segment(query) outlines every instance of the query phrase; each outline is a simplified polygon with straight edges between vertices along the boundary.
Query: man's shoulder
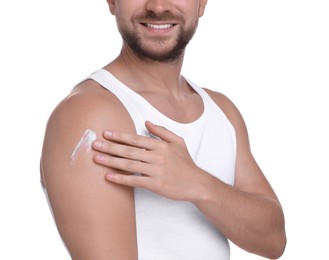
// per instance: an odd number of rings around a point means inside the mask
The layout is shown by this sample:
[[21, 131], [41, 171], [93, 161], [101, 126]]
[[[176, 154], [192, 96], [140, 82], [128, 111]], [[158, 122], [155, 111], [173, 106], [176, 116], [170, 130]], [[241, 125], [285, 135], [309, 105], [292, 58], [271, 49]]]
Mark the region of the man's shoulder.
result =
[[208, 89], [204, 89], [216, 104], [224, 113], [226, 116], [231, 122], [235, 127], [241, 123], [242, 121], [243, 123], [243, 118], [240, 112], [232, 100], [222, 93], [218, 92]]
[[113, 113], [115, 114], [121, 110], [121, 106], [117, 104], [119, 101], [113, 93], [107, 90], [102, 87], [96, 82], [92, 80], [86, 80], [81, 83], [75, 87], [69, 95], [62, 100], [58, 107], [65, 110], [72, 110], [77, 113], [82, 112], [88, 115], [88, 111], [92, 113], [92, 112], [101, 113], [100, 117], [104, 113]]
[[204, 89], [206, 92], [211, 98], [224, 112], [227, 110], [228, 110], [227, 113], [230, 109], [231, 111], [235, 106], [231, 100], [225, 95], [224, 94], [210, 89], [204, 88]]
[[86, 80], [75, 87], [70, 94], [65, 97], [57, 106], [53, 111], [49, 119], [48, 124], [55, 125], [70, 129], [87, 127], [92, 128], [96, 128], [105, 130], [105, 128], [122, 128], [126, 124], [131, 127], [132, 121], [127, 111], [115, 95], [102, 87], [92, 80]]

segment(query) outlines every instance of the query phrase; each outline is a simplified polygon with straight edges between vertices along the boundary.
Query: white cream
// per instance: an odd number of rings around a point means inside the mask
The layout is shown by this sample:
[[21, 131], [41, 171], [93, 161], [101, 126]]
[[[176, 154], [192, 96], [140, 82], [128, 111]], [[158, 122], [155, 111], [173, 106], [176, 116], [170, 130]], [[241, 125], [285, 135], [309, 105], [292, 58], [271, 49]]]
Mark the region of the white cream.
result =
[[96, 140], [96, 134], [94, 131], [87, 129], [76, 146], [74, 150], [71, 155], [71, 158], [72, 162], [76, 161], [77, 159], [82, 157], [91, 149], [93, 141]]

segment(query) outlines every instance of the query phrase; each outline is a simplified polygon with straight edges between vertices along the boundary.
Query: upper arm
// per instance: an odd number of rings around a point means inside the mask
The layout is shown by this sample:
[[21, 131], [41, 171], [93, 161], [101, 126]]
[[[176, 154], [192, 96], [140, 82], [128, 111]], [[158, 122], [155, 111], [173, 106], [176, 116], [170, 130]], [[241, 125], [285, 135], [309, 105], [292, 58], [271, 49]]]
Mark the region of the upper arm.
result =
[[93, 160], [94, 151], [83, 146], [81, 152], [74, 161], [71, 156], [85, 131], [89, 129], [95, 132], [98, 138], [102, 138], [102, 132], [106, 129], [114, 129], [134, 132], [133, 125], [125, 110], [121, 108], [119, 102], [113, 98], [106, 101], [114, 101], [108, 105], [101, 97], [89, 93], [75, 95], [65, 100], [55, 109], [48, 122], [44, 140], [41, 162], [43, 177], [58, 230], [66, 245], [73, 259], [79, 260], [90, 259], [130, 259], [137, 259], [137, 250], [133, 189], [106, 182], [104, 175], [110, 169], [97, 165]]
[[260, 194], [264, 195], [269, 196], [274, 199], [277, 199], [274, 192], [262, 171], [258, 165], [255, 159], [252, 154], [250, 147], [248, 133], [246, 125], [243, 118], [241, 114], [237, 108], [227, 97], [222, 94], [207, 90], [207, 91], [216, 103], [226, 115], [229, 120], [232, 124], [235, 130], [236, 136], [237, 151], [236, 164], [235, 187], [243, 191], [256, 194]]

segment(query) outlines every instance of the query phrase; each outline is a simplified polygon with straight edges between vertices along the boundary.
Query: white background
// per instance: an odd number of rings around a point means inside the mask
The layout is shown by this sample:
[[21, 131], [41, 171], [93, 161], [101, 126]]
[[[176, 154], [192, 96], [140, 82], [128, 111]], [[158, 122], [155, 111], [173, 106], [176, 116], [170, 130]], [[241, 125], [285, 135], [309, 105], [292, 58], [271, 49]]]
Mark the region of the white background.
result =
[[[233, 100], [245, 118], [249, 131], [253, 153], [278, 195], [285, 211], [288, 242], [283, 259], [329, 259], [328, 246], [328, 203], [329, 193], [327, 188], [329, 133], [328, 115], [329, 111], [328, 93], [329, 79], [329, 5], [327, 0], [279, 0], [275, 1], [257, 0], [243, 0], [229, 1], [209, 0], [205, 16], [200, 21], [199, 29], [187, 50], [183, 73], [199, 85], [222, 92]], [[39, 160], [46, 122], [52, 110], [79, 80], [106, 64], [118, 54], [121, 46], [121, 40], [116, 28], [114, 19], [110, 14], [105, 0], [65, 0], [49, 1], [33, 0], [27, 1], [0, 1], [0, 107], [1, 122], [0, 205], [0, 259], [69, 259], [58, 235], [39, 183]], [[263, 259], [246, 253], [232, 245], [232, 260]]]

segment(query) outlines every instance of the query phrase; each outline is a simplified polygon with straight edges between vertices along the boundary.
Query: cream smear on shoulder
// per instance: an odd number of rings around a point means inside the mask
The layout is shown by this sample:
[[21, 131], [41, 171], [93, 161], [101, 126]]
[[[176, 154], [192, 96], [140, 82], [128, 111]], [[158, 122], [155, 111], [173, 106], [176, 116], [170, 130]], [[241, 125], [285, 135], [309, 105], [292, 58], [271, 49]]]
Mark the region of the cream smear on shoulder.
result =
[[73, 162], [80, 158], [81, 158], [87, 154], [91, 149], [93, 141], [96, 140], [96, 133], [93, 131], [89, 129], [87, 129], [79, 141], [71, 155], [71, 161]]

